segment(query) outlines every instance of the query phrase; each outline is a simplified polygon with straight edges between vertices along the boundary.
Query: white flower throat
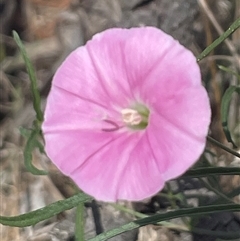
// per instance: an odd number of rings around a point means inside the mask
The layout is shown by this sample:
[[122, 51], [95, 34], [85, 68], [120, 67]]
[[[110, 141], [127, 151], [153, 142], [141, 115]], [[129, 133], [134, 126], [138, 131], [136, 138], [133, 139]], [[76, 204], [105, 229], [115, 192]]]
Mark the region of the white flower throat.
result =
[[141, 104], [136, 104], [131, 108], [126, 108], [121, 110], [122, 117], [122, 121], [131, 129], [136, 130], [140, 130], [145, 129], [148, 125], [150, 111], [149, 110], [147, 107]]
[[126, 124], [131, 126], [140, 124], [142, 120], [142, 116], [139, 114], [137, 110], [133, 110], [133, 109], [126, 108], [121, 111], [122, 117], [123, 122], [126, 123]]
[[103, 128], [102, 131], [108, 132], [117, 131], [125, 126], [130, 129], [133, 130], [141, 130], [146, 129], [146, 128], [148, 125], [149, 116], [150, 112], [148, 109], [148, 108], [141, 104], [137, 104], [132, 108], [126, 108], [121, 110], [121, 114], [123, 125], [120, 124], [112, 120], [104, 119], [104, 121], [108, 123], [111, 126], [108, 128]]

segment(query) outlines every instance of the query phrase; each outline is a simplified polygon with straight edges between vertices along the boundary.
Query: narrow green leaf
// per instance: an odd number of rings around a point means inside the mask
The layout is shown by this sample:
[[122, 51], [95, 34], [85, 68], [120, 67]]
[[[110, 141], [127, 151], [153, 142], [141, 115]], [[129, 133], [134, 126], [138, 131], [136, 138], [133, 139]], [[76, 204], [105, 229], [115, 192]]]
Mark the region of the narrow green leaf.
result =
[[230, 192], [226, 194], [229, 198], [234, 198], [235, 196], [239, 196], [240, 194], [240, 186], [239, 186]]
[[26, 169], [30, 172], [35, 175], [46, 175], [47, 173], [46, 171], [37, 169], [32, 163], [32, 154], [33, 150], [37, 147], [42, 151], [43, 147], [38, 145], [41, 145], [39, 141], [37, 140], [40, 131], [37, 129], [34, 130], [33, 129], [27, 141], [24, 151], [24, 162]]
[[232, 98], [232, 96], [234, 92], [238, 92], [240, 95], [240, 86], [230, 86], [225, 92], [222, 99], [221, 106], [221, 119], [224, 132], [227, 139], [227, 140], [233, 144], [234, 148], [237, 148], [236, 144], [233, 142], [228, 126], [228, 119], [230, 103]]
[[81, 193], [79, 193], [67, 199], [58, 201], [47, 206], [43, 208], [24, 214], [18, 216], [14, 216], [10, 217], [0, 216], [0, 223], [7, 226], [18, 227], [24, 227], [34, 225], [39, 222], [50, 218], [53, 216], [58, 214], [66, 210], [72, 209], [73, 208], [77, 206], [78, 204], [89, 201], [93, 198], [85, 194]]
[[22, 56], [24, 60], [28, 74], [30, 79], [31, 85], [31, 90], [33, 97], [33, 106], [36, 113], [36, 117], [39, 122], [41, 123], [43, 120], [43, 114], [41, 110], [41, 103], [40, 105], [41, 100], [39, 92], [37, 86], [37, 82], [35, 73], [34, 68], [28, 57], [24, 46], [19, 37], [19, 36], [16, 31], [13, 31], [13, 36], [20, 50]]
[[203, 183], [203, 187], [207, 188], [208, 190], [213, 192], [217, 195], [220, 200], [224, 201], [224, 203], [234, 203], [232, 199], [228, 197], [220, 190], [219, 190], [214, 186], [209, 183], [203, 179], [200, 179], [201, 183], [202, 185]]
[[[227, 193], [225, 193], [223, 194], [229, 198], [229, 199], [233, 199], [235, 197], [240, 195], [240, 186], [238, 187], [232, 191]], [[225, 200], [224, 201], [221, 197], [217, 197], [219, 198], [210, 204], [214, 205], [219, 204], [224, 204], [226, 203]]]
[[[111, 203], [111, 207], [112, 206], [116, 209], [129, 214], [136, 217], [141, 218], [149, 217], [150, 216], [143, 213], [141, 213], [129, 208], [126, 208], [125, 206], [115, 203]], [[164, 226], [170, 229], [172, 229], [182, 231], [188, 231], [190, 230], [188, 226], [176, 224], [170, 222], [164, 221], [157, 223], [156, 224]]]
[[207, 140], [210, 142], [223, 150], [224, 150], [229, 153], [239, 158], [240, 158], [240, 153], [237, 153], [239, 152], [232, 150], [234, 149], [229, 148], [216, 140], [213, 138], [209, 136], [207, 136]]
[[[191, 232], [196, 233], [200, 235], [211, 237], [224, 238], [225, 238], [229, 241], [234, 241], [233, 238], [238, 238], [237, 241], [240, 241], [239, 239], [240, 237], [240, 232], [238, 231], [215, 231], [203, 229], [197, 228], [193, 228], [192, 227]], [[220, 239], [215, 240], [216, 241]]]
[[199, 61], [206, 57], [210, 52], [220, 44], [227, 38], [236, 30], [240, 27], [240, 18], [238, 18], [224, 33], [211, 44], [197, 57], [197, 61]]
[[231, 69], [221, 65], [217, 65], [219, 69], [231, 74], [236, 76], [238, 79], [239, 81], [240, 79], [240, 75], [235, 72], [235, 71]]
[[117, 228], [108, 231], [88, 240], [89, 241], [104, 241], [116, 236], [122, 233], [150, 224], [155, 224], [155, 223], [167, 220], [172, 219], [183, 217], [198, 216], [210, 214], [215, 213], [230, 211], [240, 211], [240, 205], [236, 204], [226, 204], [224, 205], [216, 205], [200, 207], [192, 208], [188, 208], [177, 210], [155, 215], [134, 221], [128, 223]]
[[240, 175], [240, 167], [208, 167], [204, 168], [198, 168], [190, 170], [189, 170], [180, 178], [190, 178], [188, 177], [195, 178], [204, 177], [214, 175]]

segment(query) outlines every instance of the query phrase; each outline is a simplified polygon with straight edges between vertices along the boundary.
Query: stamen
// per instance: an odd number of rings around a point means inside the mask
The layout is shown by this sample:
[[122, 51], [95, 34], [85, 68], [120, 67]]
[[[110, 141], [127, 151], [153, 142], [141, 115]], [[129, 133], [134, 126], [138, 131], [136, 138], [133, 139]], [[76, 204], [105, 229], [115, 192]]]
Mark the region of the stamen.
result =
[[121, 127], [116, 123], [110, 120], [103, 120], [106, 122], [114, 126], [113, 128], [103, 128], [100, 130], [107, 132], [111, 132], [119, 130]]

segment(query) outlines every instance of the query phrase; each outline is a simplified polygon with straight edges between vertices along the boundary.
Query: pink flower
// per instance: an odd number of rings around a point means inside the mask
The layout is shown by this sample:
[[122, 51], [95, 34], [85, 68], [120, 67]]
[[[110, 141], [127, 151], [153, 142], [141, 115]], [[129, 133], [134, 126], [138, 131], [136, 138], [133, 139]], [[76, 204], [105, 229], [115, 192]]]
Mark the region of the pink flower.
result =
[[152, 196], [164, 187], [165, 182], [181, 175], [195, 163], [204, 150], [210, 119], [210, 108], [208, 96], [201, 82], [200, 70], [192, 53], [186, 49], [170, 36], [158, 29], [150, 27], [127, 29], [110, 29], [96, 35], [84, 46], [80, 47], [71, 53], [59, 68], [54, 77], [45, 112], [45, 120], [42, 126], [46, 144], [46, 152], [55, 165], [66, 175], [70, 176], [77, 185], [85, 192], [100, 200], [106, 201], [127, 200], [139, 200]]

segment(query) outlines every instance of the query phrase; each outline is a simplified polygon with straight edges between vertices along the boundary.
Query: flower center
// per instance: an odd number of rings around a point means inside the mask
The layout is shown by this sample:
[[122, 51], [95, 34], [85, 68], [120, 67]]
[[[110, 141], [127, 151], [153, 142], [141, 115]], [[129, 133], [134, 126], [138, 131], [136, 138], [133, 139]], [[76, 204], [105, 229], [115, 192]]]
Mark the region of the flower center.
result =
[[128, 109], [124, 109], [120, 112], [122, 113], [123, 122], [129, 125], [137, 125], [142, 121], [142, 117], [138, 112], [138, 111], [132, 109], [126, 108]]
[[139, 130], [144, 129], [147, 127], [148, 123], [149, 113], [150, 113], [147, 107], [141, 104], [137, 104], [132, 107], [133, 108], [128, 108], [124, 109], [121, 111], [122, 117], [123, 122], [130, 128], [134, 130]]

